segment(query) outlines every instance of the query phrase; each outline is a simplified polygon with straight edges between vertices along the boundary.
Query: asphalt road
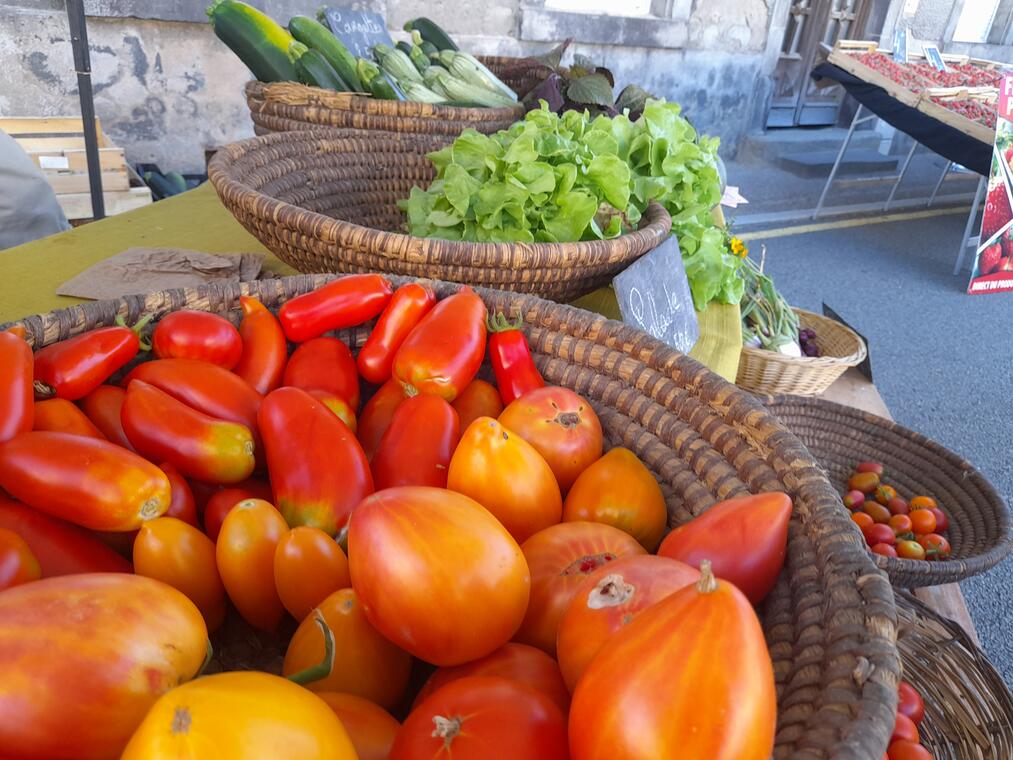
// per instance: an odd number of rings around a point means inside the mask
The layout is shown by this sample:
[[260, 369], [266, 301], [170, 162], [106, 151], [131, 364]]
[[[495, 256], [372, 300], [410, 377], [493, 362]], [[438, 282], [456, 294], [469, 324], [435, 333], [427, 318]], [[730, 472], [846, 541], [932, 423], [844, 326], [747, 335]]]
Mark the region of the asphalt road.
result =
[[[824, 301], [868, 338], [875, 382], [896, 421], [933, 438], [975, 464], [1009, 504], [1013, 498], [1013, 294], [966, 296], [969, 272], [951, 275], [967, 212], [930, 218], [772, 237], [767, 240], [767, 270], [790, 303], [818, 313]], [[964, 582], [962, 587], [987, 655], [1013, 687], [1013, 558], [984, 575]], [[757, 256], [764, 235], [749, 243]]]

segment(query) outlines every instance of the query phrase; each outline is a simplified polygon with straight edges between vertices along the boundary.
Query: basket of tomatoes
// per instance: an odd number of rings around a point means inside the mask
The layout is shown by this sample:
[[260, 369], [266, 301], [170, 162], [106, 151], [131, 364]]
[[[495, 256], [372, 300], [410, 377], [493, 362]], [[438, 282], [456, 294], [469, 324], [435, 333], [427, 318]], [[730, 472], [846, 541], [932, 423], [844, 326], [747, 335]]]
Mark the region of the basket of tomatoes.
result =
[[135, 296], [29, 317], [0, 334], [0, 489], [0, 638], [0, 746], [20, 758], [158, 758], [199, 746], [231, 758], [333, 759], [475, 757], [592, 760], [834, 757], [881, 760], [894, 724], [899, 670], [893, 592], [854, 532], [833, 488], [801, 443], [749, 395], [642, 332], [584, 311], [531, 296], [365, 273], [344, 277], [314, 275]]
[[985, 477], [973, 465], [936, 442], [890, 420], [830, 401], [779, 395], [767, 401], [767, 406], [797, 436], [825, 469], [866, 540], [878, 566], [885, 570], [895, 584], [909, 588], [955, 582], [986, 571], [1008, 556], [1013, 548], [1009, 508]]

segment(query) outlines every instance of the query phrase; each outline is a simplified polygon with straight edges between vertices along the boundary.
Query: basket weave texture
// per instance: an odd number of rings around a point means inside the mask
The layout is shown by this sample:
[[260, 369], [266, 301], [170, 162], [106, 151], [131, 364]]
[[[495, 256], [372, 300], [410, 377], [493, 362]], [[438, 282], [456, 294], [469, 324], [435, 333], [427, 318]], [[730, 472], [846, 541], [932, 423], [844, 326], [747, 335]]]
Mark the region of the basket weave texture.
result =
[[[519, 102], [515, 107], [495, 108], [474, 108], [377, 99], [361, 94], [335, 92], [294, 82], [264, 83], [253, 80], [245, 85], [245, 95], [255, 130], [260, 134], [275, 131], [326, 128], [352, 128], [434, 136], [438, 136], [444, 143], [449, 142], [468, 127], [487, 134], [504, 129], [523, 116], [524, 108]], [[528, 92], [550, 71], [531, 59], [496, 57], [480, 59], [521, 97]]]
[[937, 614], [909, 593], [901, 591], [896, 595], [899, 621], [898, 641], [905, 677], [921, 694], [925, 703], [925, 716], [919, 728], [920, 740], [936, 760], [988, 760], [1013, 757], [1013, 695], [985, 655], [958, 624]]
[[736, 382], [740, 387], [758, 393], [769, 394], [820, 395], [850, 367], [857, 366], [865, 359], [867, 352], [864, 342], [854, 331], [836, 321], [808, 311], [794, 309], [799, 318], [801, 328], [813, 328], [817, 333], [816, 342], [823, 356], [817, 357], [794, 357], [763, 349], [743, 347]]
[[[490, 309], [521, 317], [537, 364], [547, 382], [571, 388], [591, 401], [600, 416], [608, 445], [630, 447], [659, 479], [666, 497], [670, 525], [682, 524], [720, 499], [769, 490], [786, 490], [795, 498], [785, 569], [760, 612], [774, 666], [779, 701], [775, 760], [881, 760], [894, 720], [899, 672], [894, 595], [886, 577], [875, 568], [841, 510], [834, 489], [800, 442], [751, 396], [723, 380], [699, 364], [641, 332], [584, 311], [526, 295], [478, 289]], [[172, 291], [81, 305], [23, 320], [36, 348], [123, 317], [129, 322], [148, 312], [159, 318], [177, 309], [200, 309], [239, 320], [238, 297], [244, 293], [259, 297], [270, 309], [332, 278], [318, 275]], [[337, 332], [355, 350], [363, 344], [370, 327]], [[459, 285], [433, 283], [439, 298], [455, 292]], [[411, 281], [405, 278], [392, 278], [397, 286]]]
[[[870, 554], [879, 567], [885, 570], [895, 584], [906, 587], [930, 586], [958, 581], [986, 571], [1008, 556], [1013, 548], [1010, 513], [1002, 498], [973, 465], [936, 442], [890, 420], [849, 407], [820, 399], [781, 396], [767, 400], [767, 406], [805, 445], [827, 472], [832, 484], [843, 494], [856, 465], [863, 461], [876, 461], [884, 466], [886, 482], [895, 487], [902, 498], [909, 499], [917, 494], [934, 497], [949, 519], [948, 539], [952, 546], [951, 559], [944, 561], [925, 561], [893, 558]], [[845, 515], [848, 511], [838, 497], [837, 508]]]
[[343, 130], [291, 132], [261, 136], [227, 146], [216, 153], [209, 166], [209, 176], [222, 201], [241, 224], [281, 259], [301, 272], [381, 272], [438, 279], [535, 294], [561, 301], [569, 301], [603, 286], [629, 264], [661, 243], [670, 232], [671, 218], [661, 206], [653, 202], [644, 213], [639, 229], [614, 239], [559, 243], [478, 243], [418, 238], [399, 232], [407, 222], [396, 201], [407, 198], [413, 185], [428, 186], [436, 172], [425, 154], [439, 147], [439, 140], [429, 137]]

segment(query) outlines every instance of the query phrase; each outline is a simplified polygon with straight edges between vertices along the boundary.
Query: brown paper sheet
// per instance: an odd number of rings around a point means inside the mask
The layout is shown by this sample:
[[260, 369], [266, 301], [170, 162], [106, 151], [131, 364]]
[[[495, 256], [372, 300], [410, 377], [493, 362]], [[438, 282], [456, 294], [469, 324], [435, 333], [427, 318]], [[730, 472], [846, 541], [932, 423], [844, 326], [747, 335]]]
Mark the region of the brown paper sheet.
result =
[[258, 279], [261, 275], [265, 255], [260, 253], [214, 254], [174, 248], [131, 248], [90, 267], [56, 289], [58, 295], [100, 300], [175, 288], [195, 287], [213, 282], [233, 283]]

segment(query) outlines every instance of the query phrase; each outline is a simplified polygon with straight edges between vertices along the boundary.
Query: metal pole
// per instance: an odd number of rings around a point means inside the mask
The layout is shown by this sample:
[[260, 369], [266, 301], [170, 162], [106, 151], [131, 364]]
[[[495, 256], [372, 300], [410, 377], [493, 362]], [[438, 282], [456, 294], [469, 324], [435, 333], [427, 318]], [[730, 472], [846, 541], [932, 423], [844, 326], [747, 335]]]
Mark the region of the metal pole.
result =
[[852, 138], [856, 126], [859, 122], [859, 117], [862, 111], [863, 105], [859, 104], [852, 121], [845, 139], [838, 153], [835, 161], [811, 218], [816, 219], [821, 211], [830, 187], [833, 182], [842, 159]]
[[914, 154], [919, 144], [916, 140], [913, 140], [912, 145], [892, 188], [883, 208], [884, 213], [888, 210], [894, 198], [895, 194], [905, 175]]
[[104, 200], [102, 188], [101, 175], [91, 79], [91, 73], [86, 24], [83, 0], [67, 0], [67, 8], [75, 68], [77, 76], [91, 198], [94, 220], [105, 218]]
[[953, 161], [947, 161], [941, 174], [925, 207], [931, 207], [931, 206], [935, 199], [937, 194], [949, 172], [953, 164]]
[[953, 275], [959, 275], [969, 243], [973, 226], [977, 216], [977, 210], [987, 187], [987, 178], [982, 176], [979, 182], [964, 231], [956, 263], [953, 271]]

